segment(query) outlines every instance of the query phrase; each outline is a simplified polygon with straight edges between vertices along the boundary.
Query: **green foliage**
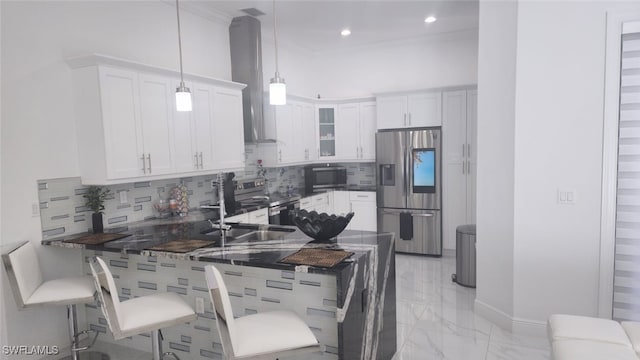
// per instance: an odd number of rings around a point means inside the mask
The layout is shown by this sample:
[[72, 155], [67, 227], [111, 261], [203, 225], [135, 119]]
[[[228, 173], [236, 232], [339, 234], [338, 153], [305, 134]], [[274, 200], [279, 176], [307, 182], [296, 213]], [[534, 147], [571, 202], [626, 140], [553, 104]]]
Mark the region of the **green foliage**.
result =
[[105, 209], [104, 204], [105, 200], [111, 193], [109, 189], [104, 189], [98, 186], [90, 186], [87, 190], [86, 194], [82, 196], [87, 199], [85, 205], [89, 207], [94, 213], [101, 213]]

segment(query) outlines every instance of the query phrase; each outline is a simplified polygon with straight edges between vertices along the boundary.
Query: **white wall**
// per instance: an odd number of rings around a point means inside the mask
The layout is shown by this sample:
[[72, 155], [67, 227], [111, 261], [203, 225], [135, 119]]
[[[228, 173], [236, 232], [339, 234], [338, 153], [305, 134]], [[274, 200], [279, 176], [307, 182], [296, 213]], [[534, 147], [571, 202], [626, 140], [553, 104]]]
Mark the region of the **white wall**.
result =
[[[608, 11], [640, 13], [640, 3], [608, 1], [553, 2], [519, 1], [517, 14], [516, 70], [514, 96], [504, 97], [503, 108], [516, 108], [513, 124], [503, 124], [508, 128], [505, 136], [491, 136], [483, 126], [492, 114], [482, 111], [490, 105], [501, 106], [486, 97], [485, 88], [494, 86], [496, 81], [511, 80], [509, 74], [490, 78], [483, 62], [488, 50], [493, 50], [499, 34], [493, 34], [493, 42], [485, 42], [484, 31], [491, 26], [489, 18], [482, 16], [483, 11], [490, 9], [495, 13], [510, 11], [514, 5], [509, 3], [481, 3], [479, 93], [479, 118], [478, 241], [482, 248], [478, 255], [478, 300], [503, 311], [516, 330], [544, 331], [544, 323], [551, 313], [566, 313], [593, 316], [598, 315], [598, 302], [600, 258], [600, 228], [604, 86], [606, 19]], [[514, 150], [513, 223], [507, 218], [491, 219], [481, 213], [493, 200], [485, 192], [490, 188], [488, 184], [494, 176], [485, 166], [489, 153], [482, 153], [489, 141], [495, 149]], [[504, 221], [503, 227], [513, 227], [513, 242], [504, 246], [512, 246], [513, 284], [499, 285], [505, 278], [492, 263], [500, 257], [483, 250], [486, 243], [499, 243], [485, 231], [491, 221]], [[572, 205], [558, 205], [558, 189], [573, 189], [577, 201]], [[507, 42], [501, 47], [511, 53], [513, 45]], [[513, 302], [511, 314], [504, 305]], [[515, 142], [511, 135], [511, 126], [515, 132]]]
[[[477, 192], [477, 283], [476, 299], [477, 310], [493, 319], [505, 318], [494, 313], [511, 316], [513, 312], [514, 255], [514, 158], [516, 62], [517, 2], [480, 2], [480, 27], [479, 36], [477, 153], [478, 157]], [[510, 327], [510, 323], [504, 323], [504, 327]]]
[[369, 96], [379, 92], [398, 91], [473, 84], [477, 84], [478, 38], [478, 31], [466, 31], [418, 38], [399, 42], [387, 43], [316, 53], [313, 67], [317, 75], [315, 93], [325, 98], [336, 98]]
[[[31, 216], [31, 204], [38, 201], [36, 179], [79, 176], [70, 70], [63, 60], [68, 57], [96, 52], [168, 68], [178, 69], [177, 30], [174, 7], [161, 2], [17, 2], [1, 1], [2, 84], [2, 127], [1, 131], [2, 163], [2, 221], [1, 238], [3, 243], [28, 240], [38, 244], [41, 239], [40, 218]], [[215, 23], [187, 12], [181, 12], [185, 72], [194, 73], [230, 80], [228, 25]], [[64, 308], [53, 308], [18, 311], [6, 282], [6, 275], [2, 275], [2, 293], [6, 314], [1, 324], [9, 344], [48, 344], [66, 345], [68, 341], [66, 333], [66, 314]], [[81, 255], [72, 251], [39, 247], [39, 254], [47, 277], [77, 274], [81, 268]]]
[[[316, 84], [322, 76], [313, 65], [315, 60], [314, 54], [308, 50], [289, 43], [281, 43], [279, 40], [278, 49], [278, 64], [280, 76], [284, 78], [287, 86], [287, 93], [307, 97], [315, 97], [316, 93]], [[275, 71], [275, 50], [273, 39], [263, 34], [262, 40], [263, 66], [263, 79], [265, 91], [268, 91], [270, 79], [274, 77]]]

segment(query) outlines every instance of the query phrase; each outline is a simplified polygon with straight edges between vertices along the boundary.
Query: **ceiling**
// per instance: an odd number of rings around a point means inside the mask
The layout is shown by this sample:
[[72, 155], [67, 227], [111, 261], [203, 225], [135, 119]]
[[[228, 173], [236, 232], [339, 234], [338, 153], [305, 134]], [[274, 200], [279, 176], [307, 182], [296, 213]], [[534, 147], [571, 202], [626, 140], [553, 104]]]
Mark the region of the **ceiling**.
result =
[[[383, 1], [358, 1], [346, 0], [338, 1], [316, 0], [278, 0], [276, 4], [278, 39], [282, 43], [298, 46], [313, 51], [323, 51], [370, 44], [408, 39], [436, 34], [474, 29], [478, 29], [478, 0], [416, 1], [387, 0]], [[241, 9], [255, 8], [266, 14], [258, 17], [261, 21], [263, 34], [268, 38], [273, 38], [273, 2], [269, 0], [199, 1], [187, 1], [184, 4], [194, 10], [206, 11], [231, 18], [246, 15]], [[342, 37], [339, 31], [348, 27], [352, 33], [349, 37]], [[424, 19], [431, 15], [437, 17], [437, 22], [425, 24]]]

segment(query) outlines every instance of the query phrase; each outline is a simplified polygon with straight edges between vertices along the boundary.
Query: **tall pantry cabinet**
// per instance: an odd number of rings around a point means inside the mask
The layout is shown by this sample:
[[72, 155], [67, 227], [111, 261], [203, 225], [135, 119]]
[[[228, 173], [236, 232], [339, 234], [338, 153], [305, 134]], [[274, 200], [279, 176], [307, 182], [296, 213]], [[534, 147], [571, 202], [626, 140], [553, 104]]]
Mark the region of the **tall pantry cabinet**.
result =
[[476, 223], [476, 197], [477, 153], [476, 149], [477, 119], [477, 90], [473, 90], [444, 91], [442, 96], [443, 116], [442, 128], [443, 138], [443, 182], [444, 186], [443, 197], [443, 249], [456, 249], [456, 226]]

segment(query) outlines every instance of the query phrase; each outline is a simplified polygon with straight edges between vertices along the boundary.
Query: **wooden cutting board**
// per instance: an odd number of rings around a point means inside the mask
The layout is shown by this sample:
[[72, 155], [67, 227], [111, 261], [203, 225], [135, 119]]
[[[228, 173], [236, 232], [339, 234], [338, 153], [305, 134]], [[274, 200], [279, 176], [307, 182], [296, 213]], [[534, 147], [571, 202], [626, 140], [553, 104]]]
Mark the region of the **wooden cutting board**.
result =
[[88, 245], [99, 245], [111, 241], [119, 239], [129, 236], [131, 234], [113, 233], [91, 233], [72, 239], [64, 240], [64, 242]]
[[182, 239], [172, 240], [172, 241], [154, 246], [147, 250], [164, 251], [169, 252], [184, 253], [213, 244], [213, 241], [192, 239], [190, 240]]
[[279, 262], [291, 264], [315, 266], [329, 268], [333, 267], [352, 255], [355, 253], [342, 250], [334, 250], [314, 248], [305, 248], [280, 260]]

